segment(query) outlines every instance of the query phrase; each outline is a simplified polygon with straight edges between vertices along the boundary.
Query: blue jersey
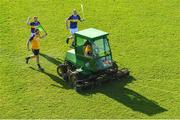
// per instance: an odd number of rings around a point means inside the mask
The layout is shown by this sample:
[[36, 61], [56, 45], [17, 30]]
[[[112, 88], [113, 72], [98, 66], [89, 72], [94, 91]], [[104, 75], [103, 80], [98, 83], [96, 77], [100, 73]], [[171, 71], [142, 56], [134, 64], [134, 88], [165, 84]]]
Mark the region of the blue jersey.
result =
[[36, 22], [32, 22], [30, 23], [31, 29], [31, 33], [35, 33], [35, 28], [40, 25], [40, 22], [38, 21]]
[[78, 20], [82, 20], [81, 19], [79, 15], [71, 15], [68, 19], [70, 22], [70, 28], [73, 28], [71, 29], [76, 28], [77, 28], [77, 24]]

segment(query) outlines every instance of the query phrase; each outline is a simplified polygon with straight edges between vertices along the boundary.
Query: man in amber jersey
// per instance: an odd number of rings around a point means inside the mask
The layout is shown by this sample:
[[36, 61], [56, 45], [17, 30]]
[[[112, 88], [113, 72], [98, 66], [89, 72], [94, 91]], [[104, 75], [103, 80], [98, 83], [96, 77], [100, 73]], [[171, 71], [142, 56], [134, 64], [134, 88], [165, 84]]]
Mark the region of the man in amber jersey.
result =
[[33, 55], [29, 56], [25, 58], [26, 62], [27, 65], [29, 61], [29, 60], [33, 58], [37, 59], [36, 60], [37, 65], [39, 70], [41, 71], [45, 70], [40, 66], [39, 60], [39, 56], [40, 44], [40, 39], [44, 38], [47, 34], [46, 32], [43, 36], [40, 36], [40, 33], [38, 28], [37, 30], [36, 28], [35, 33], [27, 42], [27, 49], [30, 50], [29, 45], [30, 47], [30, 43], [31, 43], [31, 47], [32, 49]]

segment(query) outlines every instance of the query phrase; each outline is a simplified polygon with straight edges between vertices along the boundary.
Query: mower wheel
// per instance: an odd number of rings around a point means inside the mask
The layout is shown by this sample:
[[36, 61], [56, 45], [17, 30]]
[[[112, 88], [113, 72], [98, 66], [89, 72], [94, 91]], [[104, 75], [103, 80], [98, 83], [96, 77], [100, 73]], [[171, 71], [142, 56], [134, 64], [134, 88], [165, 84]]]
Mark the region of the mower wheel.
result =
[[57, 68], [57, 72], [59, 76], [60, 76], [65, 80], [67, 80], [67, 66], [63, 64], [60, 64]]
[[78, 92], [78, 93], [82, 91], [82, 88], [77, 86], [75, 88], [76, 92]]
[[129, 70], [125, 68], [122, 69], [117, 72], [117, 76], [118, 78], [125, 77], [129, 76]]
[[77, 76], [75, 73], [71, 73], [69, 77], [69, 80], [68, 80], [70, 87], [75, 87], [76, 86]]

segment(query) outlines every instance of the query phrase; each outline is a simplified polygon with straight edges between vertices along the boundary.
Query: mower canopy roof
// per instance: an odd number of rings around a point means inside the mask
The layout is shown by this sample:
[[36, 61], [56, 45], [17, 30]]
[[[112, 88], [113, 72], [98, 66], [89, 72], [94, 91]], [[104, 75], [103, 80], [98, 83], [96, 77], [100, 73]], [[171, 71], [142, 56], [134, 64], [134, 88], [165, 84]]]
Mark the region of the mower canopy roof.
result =
[[90, 28], [88, 29], [82, 30], [75, 33], [75, 36], [84, 37], [82, 38], [90, 39], [94, 39], [104, 36], [108, 35], [108, 33], [94, 28]]

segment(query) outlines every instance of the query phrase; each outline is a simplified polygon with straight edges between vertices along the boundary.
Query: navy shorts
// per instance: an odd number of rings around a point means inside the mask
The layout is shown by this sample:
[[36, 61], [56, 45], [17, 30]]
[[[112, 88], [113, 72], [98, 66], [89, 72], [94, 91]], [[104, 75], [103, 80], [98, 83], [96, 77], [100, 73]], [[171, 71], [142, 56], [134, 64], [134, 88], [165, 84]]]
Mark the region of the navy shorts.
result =
[[39, 49], [32, 49], [33, 54], [35, 55], [39, 55]]

